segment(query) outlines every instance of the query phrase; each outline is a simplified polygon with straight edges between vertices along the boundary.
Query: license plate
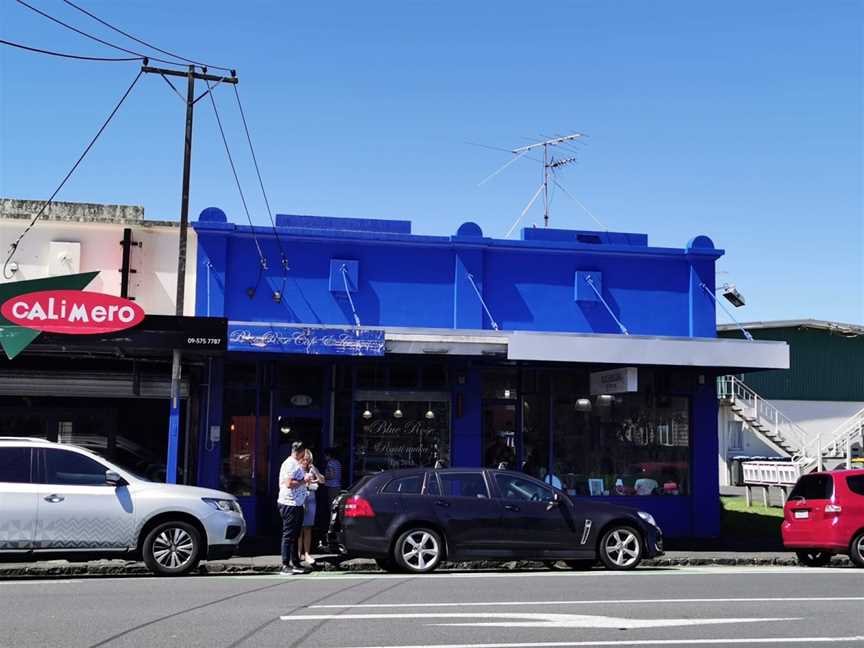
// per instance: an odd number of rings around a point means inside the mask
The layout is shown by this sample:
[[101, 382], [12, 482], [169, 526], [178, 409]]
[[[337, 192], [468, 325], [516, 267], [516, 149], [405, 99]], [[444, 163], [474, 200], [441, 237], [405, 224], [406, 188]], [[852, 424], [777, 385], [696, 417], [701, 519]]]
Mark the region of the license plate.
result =
[[798, 510], [794, 511], [794, 517], [797, 519], [805, 519], [809, 518], [809, 511], [805, 510]]

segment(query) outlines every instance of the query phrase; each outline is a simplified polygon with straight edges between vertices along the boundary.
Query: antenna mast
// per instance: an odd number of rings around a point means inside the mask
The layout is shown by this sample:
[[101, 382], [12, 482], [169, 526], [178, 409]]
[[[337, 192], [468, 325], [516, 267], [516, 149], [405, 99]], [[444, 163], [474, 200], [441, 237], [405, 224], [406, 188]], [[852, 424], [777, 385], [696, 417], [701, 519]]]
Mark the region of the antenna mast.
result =
[[575, 133], [573, 134], [549, 139], [511, 150], [512, 153], [519, 155], [525, 154], [536, 148], [543, 147], [543, 184], [542, 184], [544, 196], [544, 227], [549, 227], [549, 195], [548, 188], [550, 172], [554, 172], [555, 169], [575, 161], [573, 157], [560, 160], [550, 159], [548, 151], [549, 147], [558, 145], [584, 137], [583, 133]]

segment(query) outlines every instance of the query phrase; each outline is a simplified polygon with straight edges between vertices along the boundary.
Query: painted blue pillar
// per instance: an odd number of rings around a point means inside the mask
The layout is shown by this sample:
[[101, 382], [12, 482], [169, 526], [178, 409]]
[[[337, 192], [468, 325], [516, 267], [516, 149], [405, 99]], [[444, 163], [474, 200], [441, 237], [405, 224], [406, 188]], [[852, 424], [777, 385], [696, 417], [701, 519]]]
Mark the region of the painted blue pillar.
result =
[[715, 302], [702, 285], [704, 284], [713, 296], [715, 288], [715, 271], [716, 251], [712, 240], [705, 236], [697, 236], [687, 244], [687, 258], [689, 265], [689, 328], [688, 333], [690, 337], [705, 337], [712, 338], [716, 337], [716, 315]]
[[451, 459], [451, 465], [459, 467], [481, 467], [483, 459], [482, 436], [482, 397], [480, 372], [475, 366], [454, 367], [454, 372], [457, 378], [453, 390], [453, 425]]
[[221, 474], [221, 441], [223, 417], [223, 395], [224, 361], [220, 356], [209, 360], [208, 371], [208, 383], [206, 393], [206, 401], [202, 409], [204, 417], [200, 426], [198, 456], [198, 486], [213, 488], [219, 488]]
[[177, 397], [169, 399], [169, 420], [167, 446], [166, 477], [166, 483], [173, 484], [177, 483], [179, 444], [180, 408], [180, 398]]
[[468, 273], [472, 275], [474, 282], [482, 295], [484, 278], [483, 265], [483, 253], [481, 249], [475, 248], [457, 248], [455, 258], [454, 289], [454, 320], [453, 325], [455, 329], [483, 329], [488, 320], [484, 312], [482, 304], [468, 277]]
[[718, 455], [718, 405], [715, 376], [707, 372], [704, 376], [704, 383], [697, 386], [692, 397], [691, 452], [692, 461], [691, 465], [692, 505], [691, 518], [692, 522], [691, 535], [697, 537], [717, 537], [720, 533], [720, 513]]

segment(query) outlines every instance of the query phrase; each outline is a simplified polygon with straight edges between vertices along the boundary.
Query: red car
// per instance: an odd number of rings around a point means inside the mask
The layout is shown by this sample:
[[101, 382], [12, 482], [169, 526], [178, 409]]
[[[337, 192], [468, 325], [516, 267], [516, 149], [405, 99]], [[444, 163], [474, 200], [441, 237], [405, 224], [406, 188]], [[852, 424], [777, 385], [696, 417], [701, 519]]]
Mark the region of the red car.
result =
[[832, 472], [811, 473], [800, 477], [791, 493], [784, 509], [784, 520], [781, 528], [784, 546], [795, 551], [800, 562], [809, 566], [822, 566], [829, 563], [833, 554], [848, 554], [855, 565], [864, 568], [864, 470], [840, 470]]

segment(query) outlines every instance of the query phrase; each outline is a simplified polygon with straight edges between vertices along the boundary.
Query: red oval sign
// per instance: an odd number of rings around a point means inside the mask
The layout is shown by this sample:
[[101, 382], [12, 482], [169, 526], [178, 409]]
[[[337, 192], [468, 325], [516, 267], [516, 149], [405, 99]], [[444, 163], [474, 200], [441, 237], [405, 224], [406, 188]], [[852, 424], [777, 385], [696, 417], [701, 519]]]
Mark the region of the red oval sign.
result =
[[106, 294], [73, 290], [44, 290], [25, 294], [10, 298], [0, 308], [0, 313], [10, 322], [26, 328], [47, 332], [70, 334], [93, 334], [113, 332], [127, 329], [141, 322], [145, 316], [143, 309], [130, 300]]

